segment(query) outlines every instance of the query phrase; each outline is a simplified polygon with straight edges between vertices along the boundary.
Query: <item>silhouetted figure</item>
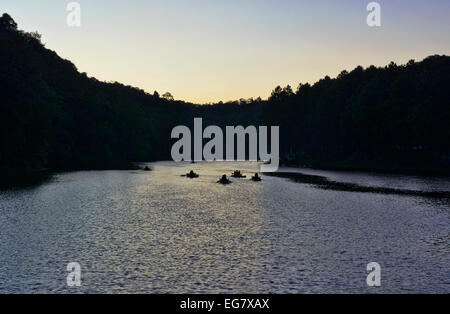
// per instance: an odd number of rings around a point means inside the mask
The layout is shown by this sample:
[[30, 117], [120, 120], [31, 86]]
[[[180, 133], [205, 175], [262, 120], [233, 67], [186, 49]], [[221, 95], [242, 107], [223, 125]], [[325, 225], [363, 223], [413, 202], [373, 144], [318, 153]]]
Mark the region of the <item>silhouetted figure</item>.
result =
[[262, 179], [258, 174], [257, 172], [251, 179], [252, 179], [252, 181], [258, 182], [262, 181]]
[[200, 176], [197, 174], [192, 170], [187, 174], [186, 173], [186, 177], [193, 179], [193, 178], [197, 178]]
[[226, 175], [223, 175], [219, 181], [218, 182], [218, 183], [226, 185], [231, 183], [231, 182], [227, 177]]
[[235, 170], [231, 176], [235, 178], [246, 178], [246, 176], [242, 175], [241, 171], [237, 170], [236, 171]]

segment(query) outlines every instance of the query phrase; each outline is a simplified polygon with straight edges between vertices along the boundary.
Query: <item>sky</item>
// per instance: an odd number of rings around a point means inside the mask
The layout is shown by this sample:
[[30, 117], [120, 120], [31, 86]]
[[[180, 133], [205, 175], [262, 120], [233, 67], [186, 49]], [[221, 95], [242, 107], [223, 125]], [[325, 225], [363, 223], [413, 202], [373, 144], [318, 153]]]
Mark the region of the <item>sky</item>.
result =
[[0, 13], [8, 12], [23, 30], [40, 32], [47, 48], [54, 50], [62, 57], [73, 62], [80, 71], [104, 81], [115, 81], [141, 88], [151, 93], [156, 90], [161, 94], [168, 91], [177, 99], [199, 103], [206, 103], [259, 97], [266, 98], [277, 85], [297, 87], [299, 83], [313, 83], [327, 75], [335, 77], [343, 70], [351, 70], [357, 66], [383, 66], [393, 61], [401, 65], [411, 59], [420, 60], [432, 54], [450, 54], [450, 0], [393, 0], [377, 1], [381, 6], [381, 27], [369, 27], [366, 22], [368, 0], [126, 0], [78, 0], [81, 7], [81, 27], [69, 27], [66, 22], [68, 0], [0, 0]]

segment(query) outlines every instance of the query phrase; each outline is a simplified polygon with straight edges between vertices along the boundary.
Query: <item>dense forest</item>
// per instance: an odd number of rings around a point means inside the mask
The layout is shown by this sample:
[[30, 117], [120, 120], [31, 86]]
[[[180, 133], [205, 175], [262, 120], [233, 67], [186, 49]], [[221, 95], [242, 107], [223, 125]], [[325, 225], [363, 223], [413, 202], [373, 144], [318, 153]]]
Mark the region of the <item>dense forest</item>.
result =
[[78, 72], [74, 64], [59, 57], [56, 53], [45, 48], [41, 42], [39, 34], [19, 31], [15, 22], [6, 14], [0, 20], [0, 85], [1, 91], [0, 122], [1, 134], [0, 165], [5, 168], [14, 169], [31, 169], [48, 168], [61, 170], [84, 169], [120, 168], [129, 166], [129, 161], [167, 159], [171, 154], [167, 137], [172, 129], [192, 107], [161, 97], [157, 93], [150, 95], [139, 89], [116, 83], [105, 83]]
[[406, 65], [398, 66], [394, 62], [383, 68], [370, 67], [365, 69], [359, 66], [350, 72], [344, 71], [334, 79], [326, 77], [312, 86], [308, 84], [300, 85], [295, 92], [289, 87], [284, 88], [276, 87], [262, 113], [262, 123], [281, 126], [281, 154], [285, 163], [325, 168], [360, 169], [445, 173], [449, 174], [450, 154], [450, 56], [431, 56], [421, 62], [409, 61]]
[[254, 99], [206, 105], [198, 105], [175, 100], [168, 92], [161, 96], [156, 92], [150, 94], [136, 88], [117, 83], [105, 83], [79, 72], [73, 63], [60, 58], [55, 52], [45, 48], [38, 33], [23, 33], [9, 15], [5, 14], [0, 18], [0, 172], [29, 171], [43, 169], [60, 170], [129, 168], [133, 161], [169, 160], [172, 143], [170, 136], [172, 128], [178, 125], [191, 125], [194, 117], [204, 117], [204, 125], [280, 125], [281, 159], [284, 164], [313, 167], [428, 172], [448, 175], [450, 166], [450, 56], [431, 56], [420, 62], [411, 61], [404, 65], [391, 64], [385, 67], [357, 68], [350, 72], [343, 71], [336, 79], [326, 77], [313, 85], [301, 84], [295, 92], [290, 86], [276, 88], [268, 100]]

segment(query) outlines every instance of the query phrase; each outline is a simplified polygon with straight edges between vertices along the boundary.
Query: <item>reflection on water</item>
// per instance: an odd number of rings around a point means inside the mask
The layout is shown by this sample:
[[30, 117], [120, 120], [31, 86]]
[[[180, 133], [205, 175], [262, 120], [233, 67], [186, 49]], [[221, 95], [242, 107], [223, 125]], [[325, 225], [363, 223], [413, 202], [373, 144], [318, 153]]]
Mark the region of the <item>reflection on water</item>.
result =
[[[226, 186], [215, 183], [221, 174], [231, 174], [231, 169], [256, 170], [256, 164], [203, 163], [192, 165], [167, 163], [152, 164], [154, 171], [97, 171], [60, 174], [51, 181], [32, 189], [0, 192], [0, 292], [86, 292], [91, 293], [124, 292], [166, 293], [272, 293], [357, 292], [450, 292], [449, 253], [449, 201], [421, 197], [345, 192], [318, 189], [306, 184], [298, 184], [282, 178], [264, 176], [262, 182], [256, 183], [246, 179], [232, 179], [233, 184]], [[380, 177], [329, 172], [321, 172], [334, 180], [371, 184], [380, 182], [391, 187], [430, 189], [449, 190], [450, 182], [444, 179], [419, 179]], [[382, 288], [366, 287], [366, 264], [377, 261], [382, 266]], [[82, 288], [66, 287], [66, 264], [77, 261], [82, 267]], [[181, 176], [192, 169], [201, 174], [200, 178], [192, 180]]]

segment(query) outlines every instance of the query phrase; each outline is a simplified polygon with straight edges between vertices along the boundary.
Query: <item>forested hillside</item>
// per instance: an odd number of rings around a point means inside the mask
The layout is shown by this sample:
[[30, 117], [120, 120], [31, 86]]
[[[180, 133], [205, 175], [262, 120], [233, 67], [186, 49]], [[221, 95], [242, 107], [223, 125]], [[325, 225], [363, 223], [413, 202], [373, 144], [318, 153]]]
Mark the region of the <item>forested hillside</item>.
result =
[[399, 66], [393, 63], [383, 68], [370, 67], [365, 69], [359, 66], [351, 72], [343, 71], [335, 80], [326, 77], [312, 86], [308, 84], [300, 85], [295, 93], [290, 87], [283, 88], [277, 87], [273, 92], [263, 114], [262, 123], [281, 126], [282, 157], [286, 163], [317, 167], [358, 169], [414, 170], [427, 172], [433, 169], [444, 172], [449, 170], [450, 156], [450, 57], [444, 56], [431, 56], [418, 63], [412, 60], [408, 64]]
[[398, 66], [393, 63], [383, 68], [370, 67], [366, 69], [359, 67], [348, 73], [344, 71], [335, 79], [326, 77], [312, 86], [308, 84], [300, 85], [296, 92], [289, 87], [277, 87], [268, 100], [255, 99], [201, 106], [174, 100], [169, 96], [160, 97], [157, 92], [149, 94], [140, 89], [116, 83], [104, 83], [79, 72], [73, 64], [42, 45], [39, 34], [20, 31], [12, 18], [6, 14], [0, 18], [0, 172], [43, 169], [62, 170], [128, 168], [131, 162], [170, 159], [171, 129], [177, 125], [191, 125], [194, 117], [204, 117], [204, 124], [229, 125], [280, 125], [281, 160], [287, 164], [317, 167], [431, 171], [437, 173], [448, 173], [450, 161], [449, 153], [450, 149], [450, 56], [432, 56], [420, 62], [411, 61], [406, 65]]
[[39, 35], [27, 33], [17, 30], [17, 24], [8, 16], [4, 15], [0, 21], [0, 85], [1, 91], [0, 122], [0, 164], [2, 168], [33, 169], [41, 168], [64, 169], [119, 168], [128, 167], [129, 161], [167, 159], [170, 155], [170, 148], [168, 140], [172, 127], [178, 123], [186, 109], [186, 105], [161, 98], [157, 93], [150, 95], [139, 89], [116, 83], [104, 83], [78, 72], [75, 66], [70, 62], [62, 59], [54, 52], [47, 49], [41, 44]]

